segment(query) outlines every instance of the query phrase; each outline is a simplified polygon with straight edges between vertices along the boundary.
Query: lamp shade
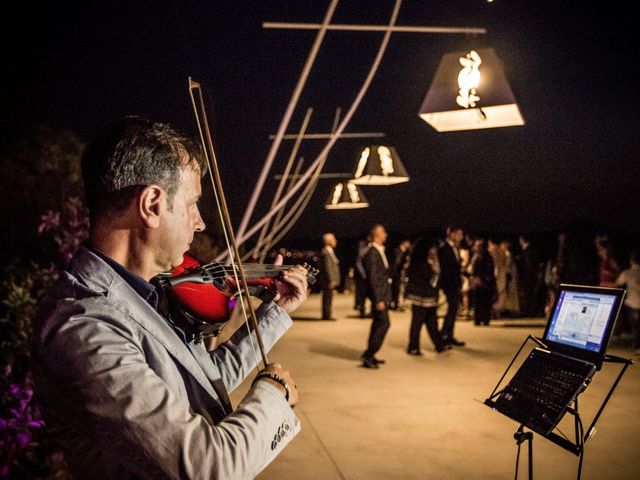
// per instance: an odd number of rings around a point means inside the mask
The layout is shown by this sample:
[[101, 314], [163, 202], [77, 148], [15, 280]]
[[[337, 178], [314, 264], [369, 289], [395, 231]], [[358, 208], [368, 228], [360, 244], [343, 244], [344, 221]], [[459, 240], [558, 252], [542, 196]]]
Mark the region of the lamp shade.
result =
[[400, 160], [395, 148], [382, 145], [373, 145], [364, 148], [361, 153], [355, 170], [354, 177], [350, 182], [360, 185], [391, 185], [409, 181], [409, 177], [405, 169]]
[[502, 64], [492, 48], [450, 53], [443, 56], [420, 110], [419, 116], [439, 132], [517, 126], [525, 123], [508, 82], [504, 76]]
[[360, 188], [355, 184], [350, 181], [345, 181], [335, 185], [328, 198], [325, 207], [327, 209], [352, 209], [365, 208], [369, 206], [369, 204]]

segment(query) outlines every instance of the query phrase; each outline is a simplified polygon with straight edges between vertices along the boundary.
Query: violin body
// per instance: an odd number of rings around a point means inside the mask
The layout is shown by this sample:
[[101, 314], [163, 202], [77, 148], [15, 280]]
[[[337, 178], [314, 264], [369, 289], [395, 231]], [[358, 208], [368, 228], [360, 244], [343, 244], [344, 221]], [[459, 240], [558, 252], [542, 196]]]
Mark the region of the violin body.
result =
[[[178, 304], [177, 306], [205, 322], [210, 323], [220, 323], [224, 322], [229, 318], [231, 309], [230, 302], [231, 296], [225, 291], [224, 284], [218, 285], [211, 283], [201, 283], [185, 282], [172, 286], [170, 294], [173, 300]], [[182, 264], [172, 270], [171, 277], [177, 277], [199, 267], [202, 263], [190, 254], [186, 253]]]
[[[209, 324], [217, 324], [226, 322], [229, 318], [238, 291], [237, 284], [231, 270], [226, 266], [217, 262], [203, 263], [189, 253], [185, 253], [183, 262], [170, 273], [159, 276], [159, 282], [162, 288], [168, 291], [171, 299], [179, 309], [184, 311], [201, 322]], [[250, 295], [258, 297], [264, 300], [274, 298], [277, 293], [276, 278], [290, 267], [286, 266], [256, 264], [246, 264], [245, 271], [245, 283]], [[309, 283], [313, 283], [318, 272], [316, 269], [310, 269], [307, 276]]]

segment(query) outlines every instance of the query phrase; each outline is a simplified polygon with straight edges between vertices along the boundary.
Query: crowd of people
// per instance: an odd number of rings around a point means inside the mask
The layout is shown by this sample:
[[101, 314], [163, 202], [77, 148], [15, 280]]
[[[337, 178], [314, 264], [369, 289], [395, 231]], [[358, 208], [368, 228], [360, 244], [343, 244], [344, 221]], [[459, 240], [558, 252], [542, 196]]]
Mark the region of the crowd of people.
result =
[[[388, 259], [384, 247], [386, 240], [376, 243], [372, 236], [378, 225], [369, 232], [368, 238], [359, 240], [356, 257], [347, 271], [343, 269], [344, 279], [332, 283], [331, 291], [349, 283], [354, 289], [354, 308], [362, 319], [373, 317], [378, 333], [388, 327], [388, 318], [382, 319], [378, 309], [381, 301], [385, 301], [385, 311], [411, 309], [412, 318], [407, 353], [413, 355], [421, 355], [419, 343], [421, 327], [425, 327], [437, 353], [466, 343], [453, 335], [457, 319], [472, 320], [476, 326], [488, 326], [493, 318], [545, 317], [554, 303], [557, 290], [561, 283], [625, 288], [627, 292], [623, 312], [616, 325], [614, 334], [631, 333], [633, 349], [640, 355], [640, 256], [634, 246], [616, 243], [605, 233], [586, 234], [579, 230], [562, 231], [550, 240], [523, 234], [509, 237], [468, 233], [462, 226], [450, 225], [440, 234], [421, 235], [414, 238], [399, 237]], [[382, 296], [373, 289], [370, 276], [372, 248], [380, 254], [385, 277], [384, 282], [377, 278], [375, 284], [388, 283], [388, 291]], [[375, 341], [364, 354], [364, 367], [375, 368], [383, 362], [370, 361], [379, 347]], [[326, 314], [323, 301], [323, 319]]]

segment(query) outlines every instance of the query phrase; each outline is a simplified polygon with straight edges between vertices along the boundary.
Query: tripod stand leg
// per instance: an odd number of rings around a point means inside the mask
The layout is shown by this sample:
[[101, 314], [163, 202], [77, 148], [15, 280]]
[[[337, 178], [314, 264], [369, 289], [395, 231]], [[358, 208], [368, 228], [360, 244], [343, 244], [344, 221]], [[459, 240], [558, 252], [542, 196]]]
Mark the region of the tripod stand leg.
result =
[[515, 478], [517, 480], [518, 472], [518, 463], [520, 451], [520, 447], [523, 442], [526, 441], [528, 442], [528, 480], [533, 480], [533, 448], [532, 444], [533, 436], [533, 432], [524, 432], [524, 425], [520, 425], [519, 429], [517, 431], [514, 435], [514, 437], [518, 446], [517, 460], [516, 463], [516, 473]]
[[526, 437], [527, 435], [528, 447], [528, 479], [531, 480], [533, 479], [533, 449], [532, 444], [533, 436], [532, 432], [527, 432]]

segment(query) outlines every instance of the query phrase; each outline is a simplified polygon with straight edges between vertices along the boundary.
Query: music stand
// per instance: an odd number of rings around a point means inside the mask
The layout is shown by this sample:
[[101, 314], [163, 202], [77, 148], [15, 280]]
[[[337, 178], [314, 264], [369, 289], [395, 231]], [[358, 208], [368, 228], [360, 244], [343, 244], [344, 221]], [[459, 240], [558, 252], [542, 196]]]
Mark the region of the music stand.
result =
[[[579, 457], [578, 478], [580, 478], [585, 442], [595, 433], [595, 425], [626, 370], [634, 362], [630, 359], [626, 359], [612, 355], [604, 355], [604, 363], [624, 364], [595, 415], [589, 427], [585, 433], [578, 409], [578, 397], [575, 398], [573, 407], [567, 408], [565, 413], [569, 413], [574, 416], [575, 432], [575, 442], [570, 441], [567, 437], [559, 435], [552, 431], [542, 436]], [[518, 448], [516, 462], [516, 480], [518, 473], [518, 465], [521, 443], [528, 441], [528, 479], [533, 480], [533, 468], [532, 464], [533, 458], [533, 431], [524, 431], [528, 426], [522, 422], [514, 435]], [[540, 339], [529, 334], [516, 353], [490, 395], [485, 399], [484, 404], [497, 411], [495, 400], [505, 389], [497, 391], [500, 386], [528, 341], [531, 340], [546, 349], [546, 346]]]

